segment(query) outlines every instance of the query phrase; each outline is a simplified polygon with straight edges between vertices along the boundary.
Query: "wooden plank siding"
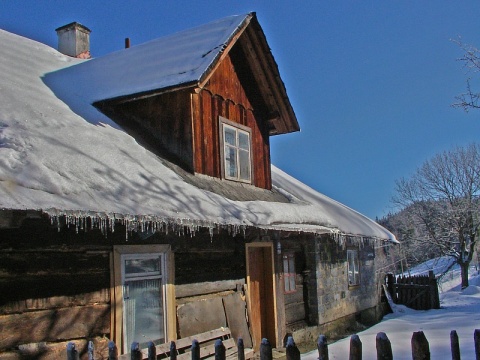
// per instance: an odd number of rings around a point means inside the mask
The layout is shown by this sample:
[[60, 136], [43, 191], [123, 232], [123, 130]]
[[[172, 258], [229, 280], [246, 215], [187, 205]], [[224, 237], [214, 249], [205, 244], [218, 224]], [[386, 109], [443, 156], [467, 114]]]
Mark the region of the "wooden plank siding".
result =
[[123, 127], [133, 136], [148, 148], [161, 156], [173, 161], [184, 167], [188, 170], [193, 171], [193, 159], [191, 114], [192, 110], [190, 94], [192, 90], [178, 90], [180, 91], [168, 92], [160, 95], [134, 100], [117, 103], [108, 101], [96, 104], [98, 108]]
[[218, 67], [205, 88], [198, 93], [193, 95], [192, 104], [194, 150], [195, 172], [219, 178], [223, 178], [221, 163], [221, 151], [219, 121], [220, 116], [251, 129], [252, 135], [252, 144], [253, 184], [259, 188], [271, 189], [270, 152], [269, 138], [267, 125], [261, 117], [254, 110], [243, 86], [240, 80], [230, 56], [227, 56]]

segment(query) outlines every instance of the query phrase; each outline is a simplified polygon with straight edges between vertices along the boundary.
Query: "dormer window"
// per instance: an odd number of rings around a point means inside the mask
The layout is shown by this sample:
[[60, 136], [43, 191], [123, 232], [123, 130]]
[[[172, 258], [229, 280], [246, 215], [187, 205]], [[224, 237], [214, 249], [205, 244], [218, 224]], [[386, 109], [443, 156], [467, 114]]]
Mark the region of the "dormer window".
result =
[[224, 118], [220, 117], [220, 122], [221, 134], [223, 142], [222, 160], [224, 177], [225, 179], [248, 183], [252, 183], [251, 148], [251, 130], [247, 127], [232, 122]]

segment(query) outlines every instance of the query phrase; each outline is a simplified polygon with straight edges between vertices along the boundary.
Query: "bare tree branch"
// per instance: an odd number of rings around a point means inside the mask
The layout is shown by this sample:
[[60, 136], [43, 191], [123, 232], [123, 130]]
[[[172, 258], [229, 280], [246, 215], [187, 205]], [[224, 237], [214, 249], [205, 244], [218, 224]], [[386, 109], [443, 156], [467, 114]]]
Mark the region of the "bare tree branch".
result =
[[415, 248], [422, 249], [435, 248], [433, 252], [453, 257], [462, 269], [462, 286], [468, 286], [468, 267], [473, 255], [480, 226], [480, 146], [473, 144], [465, 148], [458, 148], [437, 155], [423, 164], [410, 179], [401, 179], [396, 182], [396, 194], [393, 200], [395, 204], [403, 207], [408, 216], [405, 220], [404, 228], [411, 228], [404, 234], [409, 234], [408, 240]]

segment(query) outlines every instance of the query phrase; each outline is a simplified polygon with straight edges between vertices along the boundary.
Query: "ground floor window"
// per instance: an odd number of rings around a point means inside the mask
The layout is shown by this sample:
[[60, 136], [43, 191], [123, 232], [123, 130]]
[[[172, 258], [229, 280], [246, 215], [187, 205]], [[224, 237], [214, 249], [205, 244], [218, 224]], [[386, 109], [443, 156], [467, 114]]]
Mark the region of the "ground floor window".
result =
[[154, 245], [144, 246], [134, 245], [132, 246], [117, 246], [114, 250], [114, 264], [115, 282], [114, 303], [116, 343], [122, 348], [124, 353], [129, 351], [130, 346], [134, 341], [139, 343], [142, 348], [147, 347], [148, 342], [152, 341], [157, 344], [165, 343], [168, 339], [168, 332], [172, 330], [170, 308], [175, 305], [169, 302], [172, 283], [169, 268], [169, 259], [173, 259], [169, 246], [161, 245]]
[[347, 252], [347, 256], [348, 278], [348, 282], [349, 286], [356, 286], [360, 284], [359, 262], [358, 255], [358, 250], [356, 249], [348, 249]]
[[285, 293], [289, 293], [297, 291], [296, 290], [296, 286], [295, 279], [296, 281], [295, 262], [295, 258], [293, 253], [284, 253], [283, 256], [283, 267], [284, 277]]

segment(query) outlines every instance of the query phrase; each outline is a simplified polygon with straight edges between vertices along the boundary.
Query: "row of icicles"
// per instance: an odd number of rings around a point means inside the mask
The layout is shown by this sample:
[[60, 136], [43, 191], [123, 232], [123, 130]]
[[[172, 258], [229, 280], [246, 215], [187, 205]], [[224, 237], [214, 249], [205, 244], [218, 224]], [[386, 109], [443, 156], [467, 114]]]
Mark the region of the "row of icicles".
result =
[[48, 214], [52, 225], [57, 227], [59, 232], [64, 225], [68, 228], [74, 227], [77, 233], [80, 231], [85, 231], [93, 229], [99, 229], [106, 238], [109, 232], [114, 234], [116, 223], [125, 227], [125, 235], [127, 241], [132, 233], [137, 232], [150, 235], [159, 232], [167, 235], [171, 232], [179, 236], [183, 236], [190, 235], [192, 238], [200, 229], [207, 228], [212, 238], [216, 231], [227, 230], [229, 235], [235, 236], [241, 233], [245, 236], [246, 225], [218, 224], [210, 222], [186, 219], [169, 220], [165, 219], [150, 219], [152, 218], [140, 219], [137, 217], [121, 217], [109, 216], [54, 214]]

